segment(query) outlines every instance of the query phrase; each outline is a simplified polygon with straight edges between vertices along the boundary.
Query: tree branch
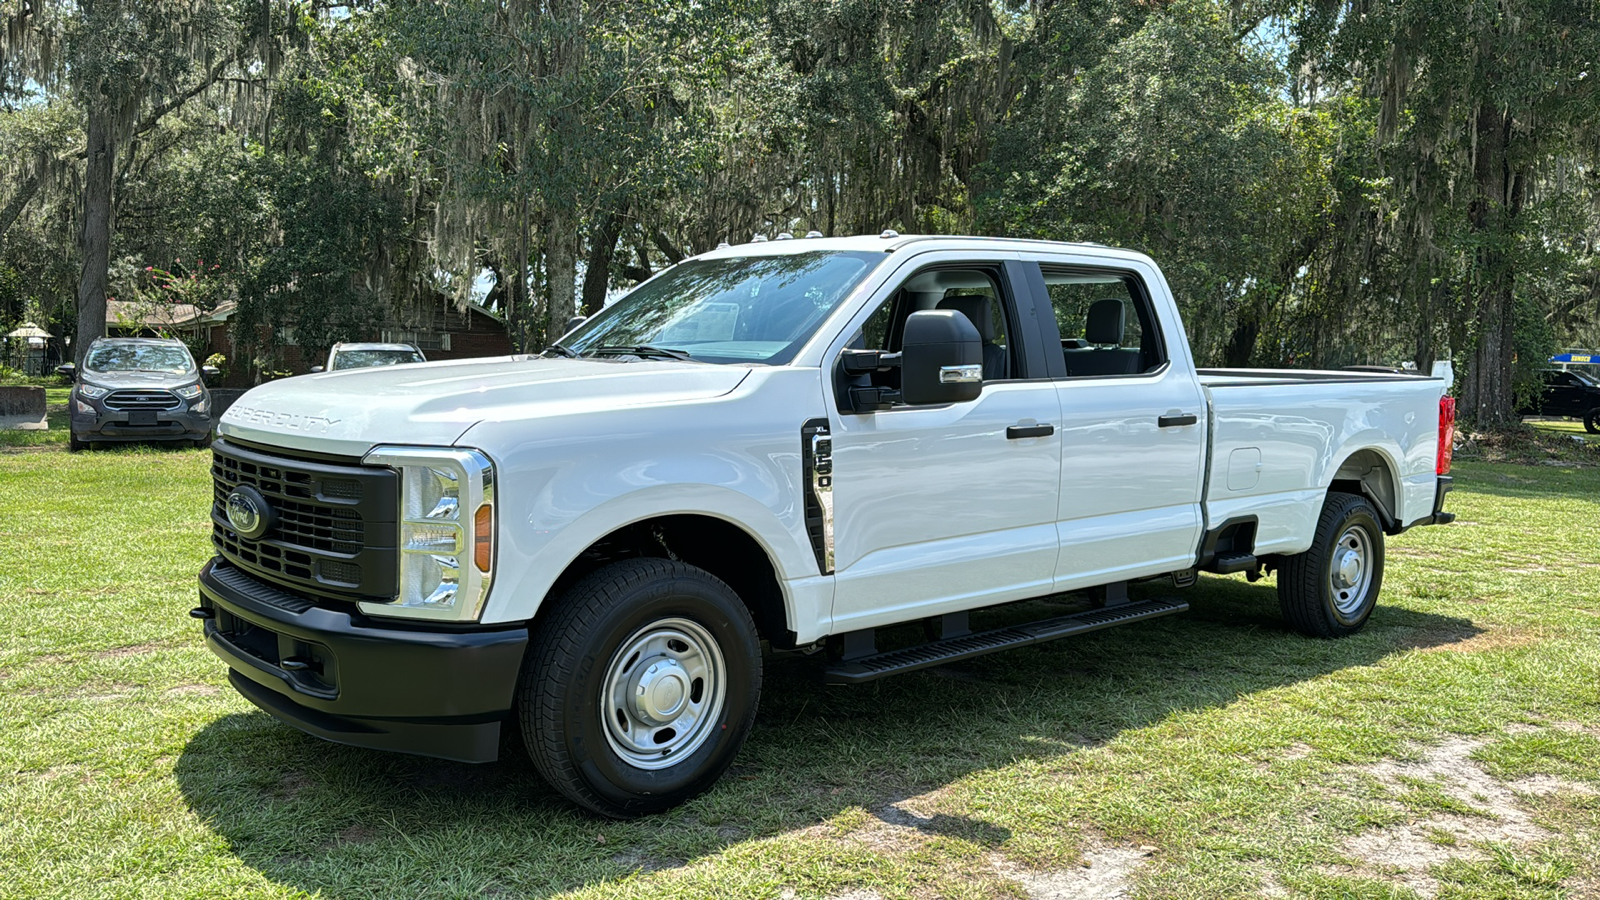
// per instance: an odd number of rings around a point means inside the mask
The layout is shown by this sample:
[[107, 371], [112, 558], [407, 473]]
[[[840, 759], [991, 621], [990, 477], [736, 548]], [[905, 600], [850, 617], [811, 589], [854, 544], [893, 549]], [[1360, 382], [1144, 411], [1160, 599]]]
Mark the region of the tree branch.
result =
[[33, 175], [23, 182], [17, 192], [0, 212], [0, 244], [3, 244], [4, 236], [11, 226], [19, 217], [27, 205], [37, 193], [42, 183], [38, 175]]

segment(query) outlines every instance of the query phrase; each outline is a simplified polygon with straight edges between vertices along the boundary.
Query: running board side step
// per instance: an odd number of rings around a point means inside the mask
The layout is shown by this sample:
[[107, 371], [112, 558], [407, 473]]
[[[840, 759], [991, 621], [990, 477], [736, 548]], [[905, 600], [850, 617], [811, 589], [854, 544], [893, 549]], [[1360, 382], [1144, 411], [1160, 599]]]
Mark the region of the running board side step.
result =
[[823, 672], [825, 682], [832, 684], [853, 684], [972, 658], [1003, 650], [1035, 644], [1133, 622], [1183, 612], [1189, 608], [1187, 602], [1171, 599], [1153, 599], [1088, 610], [1083, 612], [939, 640], [907, 648], [871, 654], [829, 664]]

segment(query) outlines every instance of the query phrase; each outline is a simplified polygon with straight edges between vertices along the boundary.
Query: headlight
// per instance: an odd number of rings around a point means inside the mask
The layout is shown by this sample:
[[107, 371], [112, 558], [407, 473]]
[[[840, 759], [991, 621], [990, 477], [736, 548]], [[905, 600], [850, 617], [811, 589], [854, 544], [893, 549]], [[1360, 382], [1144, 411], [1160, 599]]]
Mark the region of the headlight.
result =
[[193, 400], [201, 396], [203, 389], [200, 384], [194, 384], [175, 389], [175, 393], [180, 397], [186, 400]]
[[109, 389], [86, 383], [79, 383], [78, 388], [79, 394], [84, 397], [91, 399], [98, 399], [105, 396], [109, 391]]
[[191, 412], [199, 414], [207, 414], [209, 411], [209, 404], [208, 400], [201, 400], [198, 402], [192, 403], [190, 407]]
[[494, 537], [494, 470], [488, 458], [476, 450], [438, 448], [378, 447], [367, 454], [362, 463], [395, 468], [401, 478], [399, 593], [391, 603], [359, 603], [361, 610], [372, 615], [465, 621], [477, 620], [491, 584]]

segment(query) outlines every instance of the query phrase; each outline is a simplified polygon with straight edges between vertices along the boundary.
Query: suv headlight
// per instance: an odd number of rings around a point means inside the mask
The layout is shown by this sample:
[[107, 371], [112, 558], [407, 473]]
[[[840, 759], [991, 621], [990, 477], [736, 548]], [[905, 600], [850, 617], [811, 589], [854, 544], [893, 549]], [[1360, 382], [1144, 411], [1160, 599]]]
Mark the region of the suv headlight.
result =
[[90, 399], [98, 399], [103, 397], [109, 392], [109, 388], [100, 387], [95, 385], [79, 382], [78, 389], [80, 396]]
[[176, 388], [175, 393], [185, 400], [193, 400], [201, 396], [203, 389], [199, 383]]
[[388, 466], [400, 474], [399, 594], [389, 603], [361, 602], [360, 610], [372, 615], [473, 622], [480, 614], [490, 586], [494, 559], [494, 479], [492, 462], [477, 450], [447, 448], [377, 447], [365, 456], [363, 464]]

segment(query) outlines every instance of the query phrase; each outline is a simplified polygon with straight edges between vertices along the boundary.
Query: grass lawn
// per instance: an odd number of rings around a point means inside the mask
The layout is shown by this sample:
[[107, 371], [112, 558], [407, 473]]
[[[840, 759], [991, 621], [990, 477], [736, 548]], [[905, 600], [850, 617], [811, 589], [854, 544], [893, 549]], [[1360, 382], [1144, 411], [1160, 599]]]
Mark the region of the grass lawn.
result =
[[71, 456], [60, 445], [0, 451], [0, 897], [585, 897], [846, 898], [1147, 896], [1152, 897], [1600, 897], [1600, 467], [1457, 463], [1456, 524], [1392, 538], [1382, 604], [1364, 633], [1342, 641], [1305, 640], [1279, 625], [1272, 582], [1208, 577], [1184, 595], [1194, 608], [1186, 614], [853, 688], [818, 686], [805, 660], [772, 659], [758, 726], [732, 772], [716, 790], [674, 813], [623, 824], [583, 815], [554, 796], [522, 760], [475, 767], [339, 747], [284, 727], [233, 693], [186, 612], [195, 602], [194, 574], [207, 557], [207, 456], [203, 451], [119, 449]]

